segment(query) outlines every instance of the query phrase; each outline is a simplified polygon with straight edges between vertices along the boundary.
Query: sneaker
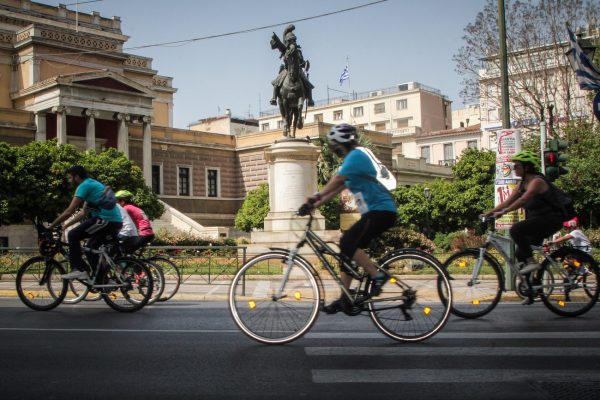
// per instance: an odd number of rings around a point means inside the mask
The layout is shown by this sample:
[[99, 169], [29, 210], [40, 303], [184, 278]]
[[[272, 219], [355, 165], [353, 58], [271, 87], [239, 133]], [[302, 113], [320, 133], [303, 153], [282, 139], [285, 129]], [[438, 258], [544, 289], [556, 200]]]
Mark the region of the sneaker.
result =
[[530, 305], [534, 304], [534, 299], [528, 296], [521, 302], [521, 305]]
[[377, 296], [381, 293], [383, 285], [387, 282], [387, 276], [382, 272], [378, 272], [374, 278], [372, 278], [373, 284], [372, 282], [371, 291], [371, 296]]
[[521, 268], [520, 273], [523, 274], [527, 274], [535, 271], [541, 269], [541, 265], [538, 263], [528, 263], [523, 267]]
[[65, 274], [59, 276], [63, 279], [68, 280], [76, 279], [81, 280], [89, 280], [89, 277], [86, 271], [73, 270], [72, 272]]
[[342, 310], [343, 303], [343, 299], [339, 298], [328, 305], [324, 306], [323, 311], [328, 314], [334, 314]]

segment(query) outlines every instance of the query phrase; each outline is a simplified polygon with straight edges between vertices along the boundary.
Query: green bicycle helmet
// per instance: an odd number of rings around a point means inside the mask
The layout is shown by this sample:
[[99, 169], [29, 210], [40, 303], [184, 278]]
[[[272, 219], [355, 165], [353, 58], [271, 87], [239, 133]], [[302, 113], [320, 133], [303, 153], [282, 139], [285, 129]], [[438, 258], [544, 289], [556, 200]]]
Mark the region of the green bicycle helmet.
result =
[[120, 190], [115, 193], [115, 197], [118, 199], [121, 199], [130, 200], [133, 198], [133, 194], [130, 191], [126, 190]]
[[519, 161], [523, 163], [529, 163], [533, 165], [537, 168], [539, 168], [540, 164], [539, 158], [538, 158], [536, 154], [530, 151], [525, 150], [518, 153], [514, 155], [511, 159], [511, 161]]

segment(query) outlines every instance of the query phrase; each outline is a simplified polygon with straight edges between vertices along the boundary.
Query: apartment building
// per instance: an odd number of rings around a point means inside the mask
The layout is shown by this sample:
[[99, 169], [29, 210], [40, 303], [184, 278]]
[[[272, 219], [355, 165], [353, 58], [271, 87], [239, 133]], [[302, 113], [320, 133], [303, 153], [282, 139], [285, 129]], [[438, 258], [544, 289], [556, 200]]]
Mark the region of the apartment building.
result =
[[[511, 127], [521, 127], [525, 133], [539, 129], [539, 122], [544, 119], [553, 129], [559, 129], [562, 124], [572, 119], [592, 115], [591, 101], [587, 97], [587, 92], [580, 89], [572, 69], [565, 54], [569, 47], [568, 41], [531, 48], [523, 49], [509, 53], [508, 60], [510, 111]], [[482, 58], [482, 67], [479, 73], [481, 124], [483, 130], [490, 131], [491, 136], [502, 127], [502, 104], [498, 55]], [[579, 30], [578, 38], [583, 47], [591, 50], [595, 49], [594, 44], [600, 37], [600, 28], [593, 28], [586, 31]]]

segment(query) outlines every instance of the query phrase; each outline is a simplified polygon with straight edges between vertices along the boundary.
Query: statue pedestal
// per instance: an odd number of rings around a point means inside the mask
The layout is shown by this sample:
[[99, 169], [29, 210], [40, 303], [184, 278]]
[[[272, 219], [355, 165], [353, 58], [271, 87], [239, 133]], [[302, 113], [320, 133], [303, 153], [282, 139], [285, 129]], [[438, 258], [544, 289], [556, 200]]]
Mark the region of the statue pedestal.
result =
[[[317, 191], [317, 160], [319, 156], [320, 149], [305, 139], [284, 139], [278, 141], [265, 150], [265, 156], [268, 166], [269, 200], [270, 211], [265, 219], [263, 232], [252, 232], [251, 237], [252, 243], [269, 244], [281, 246], [295, 244], [294, 239], [300, 236], [306, 225], [307, 217], [300, 217], [295, 215], [300, 206], [304, 203], [307, 197]], [[313, 231], [325, 231], [325, 218], [316, 210], [313, 222]]]

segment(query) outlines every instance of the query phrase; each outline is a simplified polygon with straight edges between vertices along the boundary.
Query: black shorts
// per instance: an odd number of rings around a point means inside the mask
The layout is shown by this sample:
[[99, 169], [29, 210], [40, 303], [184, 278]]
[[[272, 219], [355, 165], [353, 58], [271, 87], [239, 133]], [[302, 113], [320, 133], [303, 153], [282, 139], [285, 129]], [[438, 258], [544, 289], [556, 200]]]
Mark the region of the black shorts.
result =
[[368, 247], [371, 241], [393, 226], [396, 219], [396, 213], [388, 211], [370, 211], [360, 217], [362, 218], [341, 236], [340, 243], [340, 249], [342, 254], [351, 259], [358, 248], [364, 248]]

